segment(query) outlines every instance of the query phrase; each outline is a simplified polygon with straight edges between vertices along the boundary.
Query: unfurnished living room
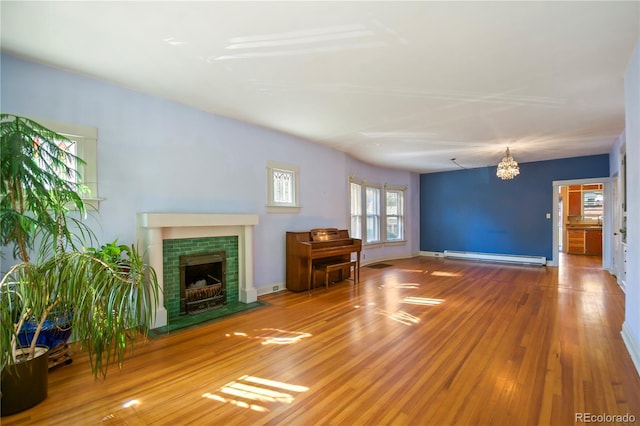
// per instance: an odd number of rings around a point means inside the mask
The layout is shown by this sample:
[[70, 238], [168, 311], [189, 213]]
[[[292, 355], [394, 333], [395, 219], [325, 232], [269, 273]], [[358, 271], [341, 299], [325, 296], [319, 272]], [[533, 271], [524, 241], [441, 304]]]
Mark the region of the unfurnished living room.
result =
[[86, 2], [1, 0], [0, 5], [0, 90], [2, 155], [0, 326], [2, 425], [381, 425], [505, 425], [634, 424], [640, 421], [640, 1], [539, 2], [437, 1], [206, 1]]

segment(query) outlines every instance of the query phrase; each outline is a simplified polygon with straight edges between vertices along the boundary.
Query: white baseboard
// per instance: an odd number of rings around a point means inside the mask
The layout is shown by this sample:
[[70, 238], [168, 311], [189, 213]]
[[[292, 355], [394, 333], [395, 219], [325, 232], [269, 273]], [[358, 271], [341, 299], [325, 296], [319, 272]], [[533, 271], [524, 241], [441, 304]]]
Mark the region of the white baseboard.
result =
[[640, 344], [636, 341], [625, 321], [622, 327], [621, 334], [624, 342], [636, 369], [636, 371], [640, 376]]
[[286, 285], [283, 283], [273, 283], [273, 284], [265, 286], [259, 287], [255, 290], [257, 290], [257, 295], [260, 296], [277, 292], [282, 291], [286, 289]]
[[419, 254], [420, 256], [433, 257], [440, 257], [440, 258], [444, 257], [444, 254], [441, 252], [424, 251], [420, 251]]
[[540, 256], [516, 255], [473, 252], [457, 251], [445, 250], [443, 255], [447, 258], [466, 260], [472, 260], [496, 262], [538, 265], [542, 266], [546, 265], [546, 257]]

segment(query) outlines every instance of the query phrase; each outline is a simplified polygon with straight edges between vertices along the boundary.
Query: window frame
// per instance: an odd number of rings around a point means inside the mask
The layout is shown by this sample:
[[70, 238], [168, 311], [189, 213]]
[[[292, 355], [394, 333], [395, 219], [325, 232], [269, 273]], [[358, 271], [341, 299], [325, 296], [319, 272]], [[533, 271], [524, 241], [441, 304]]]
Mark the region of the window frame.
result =
[[[267, 202], [266, 209], [268, 213], [298, 213], [301, 208], [299, 202], [299, 182], [300, 170], [299, 166], [268, 160], [267, 163]], [[279, 171], [289, 173], [293, 175], [292, 184], [292, 192], [291, 190], [293, 201], [290, 203], [285, 203], [276, 201], [274, 188], [275, 178], [275, 173]]]
[[[402, 243], [406, 243], [406, 227], [407, 223], [406, 218], [406, 196], [407, 186], [402, 186], [385, 184], [384, 199], [384, 242], [388, 244]], [[387, 195], [390, 193], [399, 193], [401, 198], [399, 209], [401, 210], [399, 215], [388, 215], [387, 208]], [[402, 230], [402, 234], [400, 238], [394, 239], [389, 239], [388, 218], [389, 216], [398, 217], [400, 225], [399, 226]]]

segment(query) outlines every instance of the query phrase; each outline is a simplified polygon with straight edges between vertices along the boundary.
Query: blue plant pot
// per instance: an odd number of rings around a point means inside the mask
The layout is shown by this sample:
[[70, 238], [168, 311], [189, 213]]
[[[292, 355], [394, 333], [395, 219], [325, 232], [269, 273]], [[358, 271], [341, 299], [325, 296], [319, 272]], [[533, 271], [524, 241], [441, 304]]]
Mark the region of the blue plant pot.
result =
[[[46, 319], [36, 343], [38, 345], [46, 346], [52, 349], [59, 345], [66, 344], [71, 335], [71, 315], [67, 315], [51, 319]], [[20, 346], [30, 346], [37, 328], [37, 324], [34, 320], [24, 324], [18, 335], [18, 339]]]

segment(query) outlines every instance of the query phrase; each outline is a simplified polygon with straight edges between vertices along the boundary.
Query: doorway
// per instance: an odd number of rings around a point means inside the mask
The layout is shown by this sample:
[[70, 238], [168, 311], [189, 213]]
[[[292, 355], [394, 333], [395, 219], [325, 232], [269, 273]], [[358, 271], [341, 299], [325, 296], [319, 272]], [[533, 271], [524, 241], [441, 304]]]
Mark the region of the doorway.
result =
[[602, 234], [603, 206], [603, 183], [591, 183], [589, 184], [578, 184], [558, 187], [560, 200], [558, 210], [559, 251], [570, 254], [600, 256], [602, 255]]
[[560, 253], [584, 255], [602, 256], [602, 266], [605, 270], [610, 268], [611, 239], [608, 235], [611, 228], [610, 196], [610, 178], [606, 177], [553, 182], [553, 205], [555, 210], [552, 216], [553, 222], [552, 230], [553, 234], [553, 256], [549, 265], [558, 266]]

